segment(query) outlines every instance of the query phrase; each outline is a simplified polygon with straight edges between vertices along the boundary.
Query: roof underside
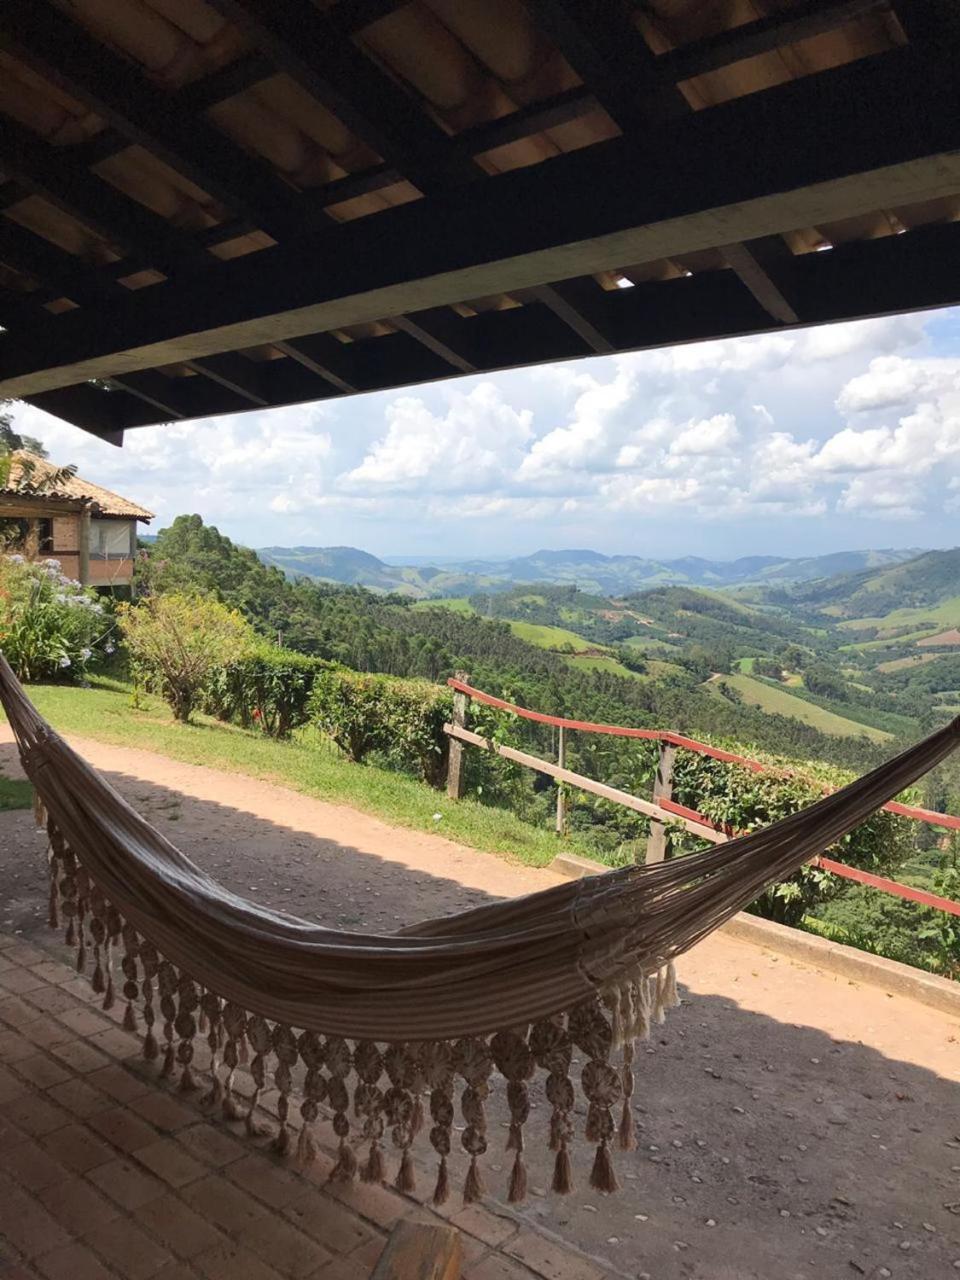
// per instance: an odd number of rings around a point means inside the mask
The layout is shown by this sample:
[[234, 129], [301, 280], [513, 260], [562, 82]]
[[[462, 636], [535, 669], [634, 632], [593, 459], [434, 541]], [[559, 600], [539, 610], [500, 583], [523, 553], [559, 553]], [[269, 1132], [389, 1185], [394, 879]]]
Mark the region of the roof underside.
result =
[[5, 0], [0, 10], [0, 380], [0, 396], [19, 397], [118, 444], [128, 427], [347, 395], [493, 369], [947, 305], [960, 301], [960, 9], [953, 0], [290, 0]]

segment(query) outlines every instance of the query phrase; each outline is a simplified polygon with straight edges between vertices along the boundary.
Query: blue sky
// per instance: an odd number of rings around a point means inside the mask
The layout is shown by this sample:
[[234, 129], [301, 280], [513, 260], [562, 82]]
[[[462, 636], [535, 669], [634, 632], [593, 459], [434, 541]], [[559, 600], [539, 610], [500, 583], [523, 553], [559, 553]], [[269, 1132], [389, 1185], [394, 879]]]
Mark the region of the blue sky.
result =
[[121, 451], [24, 405], [14, 411], [21, 428], [43, 438], [54, 459], [156, 511], [158, 528], [182, 512], [196, 512], [247, 546], [353, 544], [380, 555], [474, 556], [524, 554], [541, 547], [578, 547], [663, 558], [694, 554], [720, 559], [756, 553], [805, 555], [847, 548], [952, 546], [960, 542], [960, 309], [553, 365], [320, 404], [130, 431]]

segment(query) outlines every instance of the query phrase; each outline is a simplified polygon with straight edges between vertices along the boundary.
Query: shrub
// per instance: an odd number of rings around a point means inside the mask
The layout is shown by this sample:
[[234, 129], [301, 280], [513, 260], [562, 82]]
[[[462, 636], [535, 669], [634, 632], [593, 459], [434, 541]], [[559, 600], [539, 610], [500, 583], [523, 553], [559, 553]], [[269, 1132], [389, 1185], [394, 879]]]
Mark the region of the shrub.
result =
[[112, 653], [114, 646], [112, 636], [115, 624], [112, 615], [94, 593], [62, 574], [57, 560], [30, 563], [18, 555], [0, 557], [0, 647], [20, 680], [38, 680], [48, 678], [78, 679], [105, 654]]
[[204, 707], [218, 717], [241, 725], [246, 728], [258, 727], [271, 737], [284, 738], [309, 720], [309, 705], [317, 673], [331, 669], [331, 663], [292, 651], [263, 644], [251, 653], [214, 670], [205, 691]]
[[452, 695], [449, 689], [424, 681], [357, 673], [341, 667], [317, 673], [311, 700], [311, 718], [354, 761], [361, 762], [372, 752], [381, 753], [394, 767], [409, 770], [412, 763], [418, 775], [433, 785], [439, 785], [444, 777], [447, 753], [443, 725], [452, 712]]
[[186, 722], [201, 699], [202, 692], [216, 668], [240, 658], [254, 646], [254, 632], [239, 614], [211, 598], [171, 593], [148, 598], [136, 605], [120, 604], [119, 611], [126, 644], [138, 673], [168, 701], [177, 720]]

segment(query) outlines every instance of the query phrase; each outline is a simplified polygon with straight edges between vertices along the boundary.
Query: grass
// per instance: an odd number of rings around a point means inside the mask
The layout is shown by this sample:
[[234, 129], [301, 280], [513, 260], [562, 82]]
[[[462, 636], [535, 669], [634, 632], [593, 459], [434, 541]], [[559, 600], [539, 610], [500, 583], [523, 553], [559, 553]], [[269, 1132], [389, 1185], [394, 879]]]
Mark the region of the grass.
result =
[[582, 636], [573, 631], [561, 627], [511, 620], [508, 625], [517, 637], [531, 644], [544, 649], [556, 651], [563, 651], [571, 648], [575, 651], [602, 648], [602, 646], [593, 645]]
[[847, 620], [838, 624], [842, 630], [859, 631], [876, 628], [881, 634], [881, 638], [885, 638], [884, 634], [900, 628], [913, 628], [937, 631], [960, 625], [960, 594], [932, 606], [924, 607], [907, 607], [898, 609], [881, 616]]
[[888, 673], [923, 665], [946, 655], [926, 653], [908, 656], [878, 664], [876, 670], [882, 673]]
[[870, 726], [862, 725], [789, 693], [786, 689], [770, 685], [753, 677], [742, 674], [732, 674], [723, 676], [723, 682], [739, 691], [745, 702], [758, 707], [763, 711], [792, 717], [833, 736], [866, 736], [876, 742], [890, 741], [890, 734]]
[[417, 601], [412, 607], [419, 610], [437, 608], [443, 608], [464, 615], [472, 615], [476, 612], [470, 605], [467, 597], [442, 597]]
[[[188, 726], [174, 722], [165, 704], [155, 697], [140, 695], [135, 706], [129, 686], [102, 678], [86, 689], [73, 686], [34, 685], [27, 690], [40, 711], [61, 734], [85, 736], [112, 745], [149, 750], [185, 763], [212, 767], [273, 782], [325, 801], [347, 804], [399, 826], [439, 833], [453, 840], [534, 866], [546, 866], [562, 849], [589, 853], [575, 839], [558, 840], [554, 832], [528, 824], [508, 811], [486, 806], [469, 799], [456, 801], [406, 775], [369, 765], [354, 765], [314, 729], [306, 729], [289, 742], [277, 742], [257, 733], [200, 716]], [[0, 809], [6, 788], [26, 788], [26, 805], [31, 803], [29, 786], [0, 779]]]
[[600, 654], [587, 654], [578, 656], [568, 656], [566, 660], [568, 664], [576, 669], [605, 673], [635, 679], [644, 680], [649, 677], [645, 674], [632, 671], [614, 658]]
[[0, 776], [0, 812], [6, 811], [27, 809], [32, 806], [33, 791], [30, 783], [22, 780], [15, 780]]

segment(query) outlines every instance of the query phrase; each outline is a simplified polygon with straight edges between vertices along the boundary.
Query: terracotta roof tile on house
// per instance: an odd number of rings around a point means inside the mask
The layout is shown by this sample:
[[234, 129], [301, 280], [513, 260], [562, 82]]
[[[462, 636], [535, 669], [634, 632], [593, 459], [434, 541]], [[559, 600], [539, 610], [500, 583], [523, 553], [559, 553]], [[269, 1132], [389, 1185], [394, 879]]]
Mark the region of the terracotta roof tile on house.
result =
[[[134, 518], [138, 520], [148, 521], [154, 518], [154, 513], [100, 486], [77, 475], [72, 475], [42, 493], [42, 497], [78, 501], [85, 501], [93, 504], [99, 515]], [[54, 463], [22, 450], [13, 452], [9, 477], [1, 492], [16, 494], [24, 491], [24, 481], [29, 479], [30, 486], [34, 487], [46, 477], [56, 474], [60, 470]]]

